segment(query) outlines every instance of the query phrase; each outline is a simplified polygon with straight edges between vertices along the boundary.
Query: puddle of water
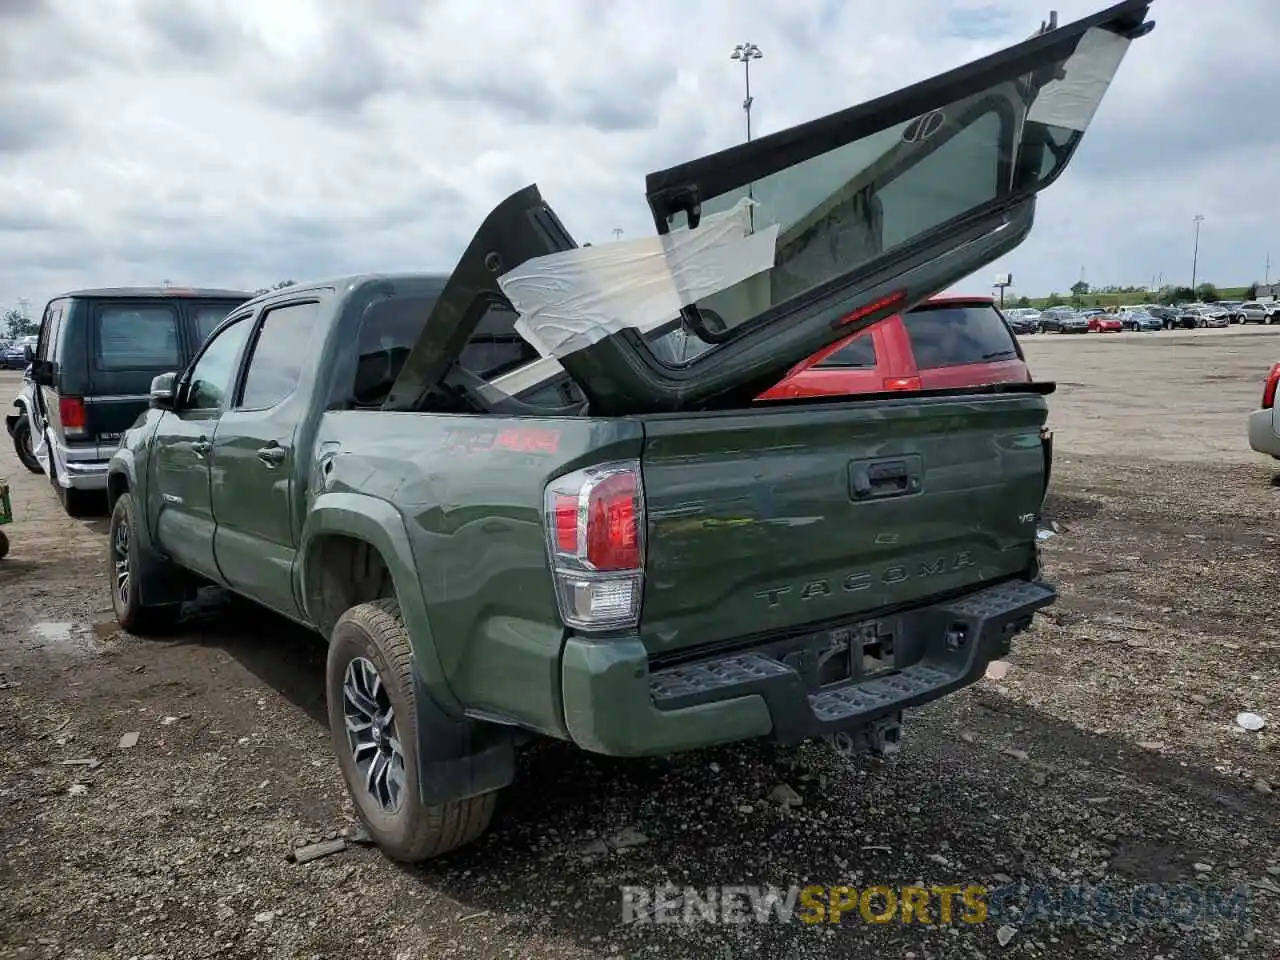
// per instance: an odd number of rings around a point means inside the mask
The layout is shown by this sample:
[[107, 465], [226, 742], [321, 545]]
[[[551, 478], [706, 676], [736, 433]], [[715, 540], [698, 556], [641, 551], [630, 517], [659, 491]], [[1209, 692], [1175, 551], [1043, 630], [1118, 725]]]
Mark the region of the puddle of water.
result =
[[55, 621], [41, 621], [32, 625], [29, 630], [31, 644], [36, 647], [53, 653], [95, 654], [104, 651], [104, 645], [92, 629], [82, 623]]

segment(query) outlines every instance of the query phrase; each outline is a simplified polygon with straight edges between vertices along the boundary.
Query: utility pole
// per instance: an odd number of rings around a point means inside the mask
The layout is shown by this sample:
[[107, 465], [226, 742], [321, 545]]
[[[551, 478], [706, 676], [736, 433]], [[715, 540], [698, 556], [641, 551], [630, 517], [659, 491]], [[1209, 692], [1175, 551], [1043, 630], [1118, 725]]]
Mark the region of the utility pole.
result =
[[616, 241], [620, 240], [622, 236], [624, 231], [620, 228], [614, 228], [612, 232]]
[[738, 61], [744, 65], [745, 95], [743, 106], [746, 118], [746, 138], [748, 143], [752, 140], [751, 113], [753, 102], [750, 85], [750, 61], [762, 58], [762, 52], [758, 46], [751, 42], [746, 42], [735, 47], [731, 55], [731, 60]]
[[[749, 144], [752, 138], [751, 113], [753, 102], [750, 85], [750, 62], [754, 59], [760, 59], [763, 55], [761, 49], [754, 43], [749, 41], [735, 46], [730, 59], [741, 62], [744, 67], [745, 95], [743, 105], [746, 121], [746, 140]], [[748, 208], [749, 222], [749, 231], [754, 233], [754, 204]], [[753, 184], [748, 183], [748, 201], [753, 201]]]
[[1269, 277], [1270, 267], [1270, 262], [1269, 251], [1266, 256], [1265, 277], [1264, 284], [1269, 287], [1270, 285]]
[[1205, 219], [1204, 215], [1196, 214], [1193, 218], [1194, 231], [1193, 262], [1191, 280], [1191, 289], [1194, 297], [1196, 289], [1196, 275], [1198, 263], [1198, 246], [1200, 230], [1200, 225]]

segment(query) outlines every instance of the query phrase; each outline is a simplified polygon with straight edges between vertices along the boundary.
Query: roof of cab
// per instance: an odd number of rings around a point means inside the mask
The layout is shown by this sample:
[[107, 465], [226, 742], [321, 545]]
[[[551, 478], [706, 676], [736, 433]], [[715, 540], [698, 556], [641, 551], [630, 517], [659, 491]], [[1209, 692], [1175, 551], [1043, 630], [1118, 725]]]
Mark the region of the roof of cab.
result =
[[84, 289], [66, 292], [52, 299], [85, 298], [166, 298], [175, 297], [219, 299], [229, 299], [234, 298], [247, 299], [253, 296], [252, 292], [217, 288], [195, 288], [178, 285], [163, 287], [121, 287]]
[[331, 290], [346, 294], [371, 283], [400, 282], [418, 283], [433, 282], [443, 286], [451, 275], [441, 272], [423, 272], [419, 273], [373, 273], [348, 275], [320, 280], [299, 282], [253, 295], [253, 302], [264, 300], [323, 290]]

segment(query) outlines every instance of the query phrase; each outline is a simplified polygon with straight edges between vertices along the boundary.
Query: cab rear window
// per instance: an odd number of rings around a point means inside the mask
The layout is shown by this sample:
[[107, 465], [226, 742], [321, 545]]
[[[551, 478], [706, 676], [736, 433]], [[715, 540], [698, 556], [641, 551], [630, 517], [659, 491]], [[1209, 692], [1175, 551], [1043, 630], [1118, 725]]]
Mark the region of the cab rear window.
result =
[[105, 369], [175, 369], [181, 365], [177, 316], [173, 307], [163, 304], [145, 305], [105, 305], [99, 308], [97, 317], [96, 358], [98, 367]]
[[924, 307], [908, 312], [903, 318], [918, 367], [924, 369], [1021, 358], [1016, 341], [1007, 324], [992, 305], [939, 305]]

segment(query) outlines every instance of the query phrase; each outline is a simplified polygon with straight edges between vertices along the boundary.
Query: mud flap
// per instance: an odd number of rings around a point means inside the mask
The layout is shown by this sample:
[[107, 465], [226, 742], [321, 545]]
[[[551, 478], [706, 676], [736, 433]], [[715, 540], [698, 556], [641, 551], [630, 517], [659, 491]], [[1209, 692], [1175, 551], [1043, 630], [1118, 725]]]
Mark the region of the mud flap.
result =
[[495, 724], [487, 724], [468, 719], [455, 719], [441, 711], [420, 679], [415, 679], [415, 700], [417, 707], [417, 757], [420, 795], [424, 805], [433, 806], [465, 799], [501, 789], [514, 781], [515, 753], [512, 729]]

